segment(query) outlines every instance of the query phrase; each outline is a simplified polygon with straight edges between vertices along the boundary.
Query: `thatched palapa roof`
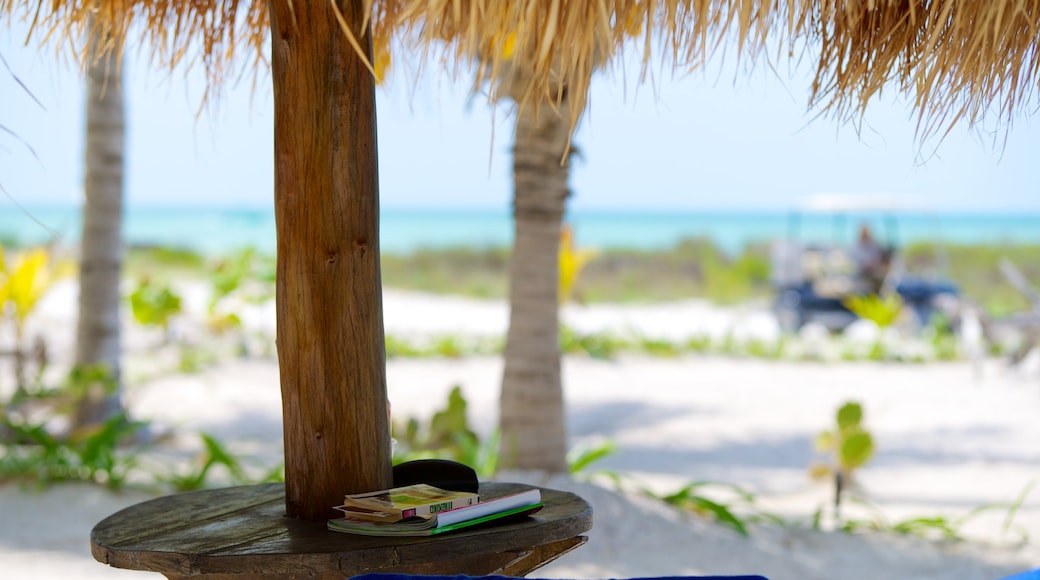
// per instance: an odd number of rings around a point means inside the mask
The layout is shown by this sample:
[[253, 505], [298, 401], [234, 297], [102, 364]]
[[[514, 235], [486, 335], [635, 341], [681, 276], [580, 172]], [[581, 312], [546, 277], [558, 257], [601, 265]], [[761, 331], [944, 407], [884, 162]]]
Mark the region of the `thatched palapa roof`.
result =
[[[817, 63], [809, 103], [826, 112], [853, 117], [885, 88], [910, 95], [927, 133], [965, 119], [973, 124], [993, 115], [1008, 123], [1019, 109], [1037, 105], [1040, 29], [1040, 0], [363, 0], [377, 39], [397, 36], [409, 44], [433, 53], [447, 66], [480, 62], [485, 80], [495, 81], [518, 58], [526, 68], [524, 93], [551, 100], [564, 86], [573, 97], [584, 100], [593, 68], [606, 65], [624, 52], [633, 53], [649, 68], [656, 50], [669, 56], [670, 65], [681, 69], [697, 66], [721, 48], [742, 58], [790, 56]], [[200, 61], [218, 85], [229, 67], [266, 63], [265, 42], [268, 37], [267, 0], [106, 0], [84, 1], [0, 0], [0, 14], [32, 21], [35, 41], [66, 40], [82, 55], [88, 12], [95, 10], [97, 29], [114, 46], [135, 34], [163, 65]], [[363, 30], [347, 31], [353, 38], [365, 39]], [[274, 0], [291, 4], [305, 0]]]

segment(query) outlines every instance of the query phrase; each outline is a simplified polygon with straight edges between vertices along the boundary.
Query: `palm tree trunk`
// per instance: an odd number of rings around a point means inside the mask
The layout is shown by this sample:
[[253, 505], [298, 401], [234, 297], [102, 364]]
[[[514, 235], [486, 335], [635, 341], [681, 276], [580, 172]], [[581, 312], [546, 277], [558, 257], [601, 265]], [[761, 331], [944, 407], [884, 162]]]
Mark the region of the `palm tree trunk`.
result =
[[510, 317], [500, 402], [500, 462], [502, 467], [560, 472], [566, 470], [566, 441], [558, 323], [558, 255], [561, 226], [568, 190], [569, 165], [564, 161], [570, 135], [568, 104], [565, 100], [556, 110], [546, 105], [521, 107], [517, 115], [514, 151], [514, 210], [515, 238], [510, 270]]
[[76, 365], [80, 367], [104, 366], [117, 386], [115, 394], [101, 384], [89, 389], [78, 403], [75, 422], [79, 426], [104, 420], [121, 410], [118, 388], [120, 377], [120, 283], [123, 253], [121, 232], [124, 165], [124, 140], [125, 130], [121, 67], [117, 54], [112, 53], [99, 60], [93, 56], [97, 40], [88, 47], [84, 197], [79, 280], [80, 286], [77, 328]]
[[[378, 178], [374, 79], [340, 30], [330, 2], [270, 2], [275, 113], [275, 212], [277, 232], [277, 346], [283, 404], [286, 504], [287, 516], [316, 520], [332, 517], [344, 494], [389, 488], [392, 480], [386, 386], [379, 243]], [[365, 17], [364, 0], [336, 0], [346, 25], [367, 48], [371, 35], [358, 35]]]

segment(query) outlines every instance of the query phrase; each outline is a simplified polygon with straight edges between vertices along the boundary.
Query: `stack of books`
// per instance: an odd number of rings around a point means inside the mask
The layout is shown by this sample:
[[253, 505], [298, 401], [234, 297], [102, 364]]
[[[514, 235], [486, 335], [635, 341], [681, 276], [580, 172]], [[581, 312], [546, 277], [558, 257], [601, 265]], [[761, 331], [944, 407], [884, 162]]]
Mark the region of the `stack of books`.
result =
[[343, 513], [343, 517], [330, 519], [327, 524], [328, 530], [372, 536], [429, 536], [534, 513], [543, 507], [539, 490], [534, 488], [510, 495], [482, 500], [477, 493], [451, 491], [424, 484], [418, 484], [391, 489], [345, 496], [344, 503], [335, 508]]

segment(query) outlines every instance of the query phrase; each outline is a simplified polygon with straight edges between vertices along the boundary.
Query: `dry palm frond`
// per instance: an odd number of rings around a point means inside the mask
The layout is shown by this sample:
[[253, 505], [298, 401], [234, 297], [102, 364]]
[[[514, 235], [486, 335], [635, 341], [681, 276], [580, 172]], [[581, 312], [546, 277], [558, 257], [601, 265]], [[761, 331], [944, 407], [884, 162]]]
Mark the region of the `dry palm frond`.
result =
[[[359, 0], [368, 19], [359, 31], [345, 30], [362, 54], [369, 50], [368, 26], [383, 43], [393, 36], [429, 52], [444, 67], [473, 66], [484, 81], [524, 103], [556, 103], [566, 92], [572, 103], [573, 123], [582, 112], [593, 69], [608, 67], [624, 50], [635, 50], [647, 68], [654, 54], [666, 54], [673, 68], [696, 68], [721, 47], [753, 59], [766, 44], [802, 48], [818, 64], [809, 104], [842, 116], [856, 116], [884, 89], [892, 88], [912, 96], [925, 135], [963, 119], [975, 124], [994, 112], [1004, 122], [1037, 96], [1040, 53], [1040, 0]], [[87, 33], [105, 39], [107, 48], [120, 48], [133, 30], [162, 65], [202, 61], [213, 84], [220, 84], [245, 48], [253, 53], [253, 66], [266, 64], [264, 49], [269, 32], [266, 0], [0, 0], [0, 14], [28, 19], [41, 40], [68, 40], [84, 60]], [[332, 19], [336, 0], [270, 0], [277, 2], [328, 2]], [[95, 30], [87, 30], [88, 12], [95, 12]]]
[[807, 37], [820, 50], [811, 103], [842, 114], [862, 112], [870, 100], [894, 83], [898, 90], [913, 97], [922, 136], [928, 136], [963, 119], [974, 125], [993, 112], [1009, 125], [1016, 110], [1037, 96], [1040, 61], [1040, 0], [821, 0], [805, 13], [795, 36]]
[[[0, 15], [26, 20], [30, 25], [30, 40], [34, 35], [41, 44], [50, 43], [71, 48], [81, 67], [89, 65], [87, 58], [101, 59], [111, 52], [122, 54], [127, 41], [136, 33], [142, 47], [149, 49], [154, 62], [171, 68], [187, 60], [192, 65], [197, 58], [205, 68], [212, 88], [223, 86], [228, 70], [238, 62], [242, 47], [252, 49], [253, 66], [265, 61], [264, 47], [269, 34], [266, 2], [230, 0], [177, 0], [155, 1], [133, 0], [53, 1], [35, 0], [0, 0]], [[99, 43], [95, 50], [86, 50], [93, 41]]]
[[594, 69], [609, 66], [613, 58], [627, 47], [636, 47], [645, 66], [650, 66], [654, 42], [659, 41], [677, 66], [699, 65], [731, 29], [736, 32], [739, 48], [758, 48], [764, 41], [774, 15], [772, 0], [721, 1], [717, 0], [539, 0], [398, 0], [393, 13], [394, 26], [424, 49], [443, 49], [447, 61], [454, 63], [480, 63], [478, 80], [491, 82], [519, 103], [556, 103], [566, 93], [573, 103], [572, 111], [581, 112]]

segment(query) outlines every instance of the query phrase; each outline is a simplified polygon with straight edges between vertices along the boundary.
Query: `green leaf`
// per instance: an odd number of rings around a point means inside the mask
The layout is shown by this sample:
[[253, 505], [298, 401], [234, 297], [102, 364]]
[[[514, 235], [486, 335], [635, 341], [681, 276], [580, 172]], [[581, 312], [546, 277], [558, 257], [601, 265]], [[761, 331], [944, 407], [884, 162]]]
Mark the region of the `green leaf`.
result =
[[227, 468], [232, 477], [239, 480], [244, 479], [244, 474], [239, 461], [213, 436], [205, 433], [200, 433], [200, 437], [203, 440], [206, 451], [206, 463], [213, 465], [221, 465]]
[[863, 465], [870, 459], [874, 451], [874, 446], [872, 438], [869, 433], [863, 431], [859, 431], [850, 435], [843, 441], [840, 452], [840, 459], [842, 467], [846, 470], [853, 469]]
[[938, 533], [941, 539], [948, 540], [958, 540], [962, 539], [957, 529], [947, 518], [940, 516], [935, 517], [918, 517], [895, 523], [891, 528], [892, 532], [905, 535], [912, 535], [922, 537], [927, 537], [934, 533]]
[[834, 449], [835, 442], [835, 437], [833, 433], [829, 431], [823, 431], [815, 438], [815, 447], [818, 452], [828, 452]]
[[587, 468], [591, 464], [596, 462], [617, 452], [616, 445], [611, 441], [607, 441], [600, 445], [593, 447], [579, 447], [572, 449], [567, 458], [569, 473], [576, 474]]
[[181, 312], [181, 298], [171, 290], [170, 286], [159, 286], [146, 279], [140, 282], [138, 286], [130, 295], [131, 310], [134, 318], [138, 323], [147, 326], [159, 326], [163, 328], [167, 328], [170, 318]]
[[863, 412], [862, 407], [859, 403], [853, 402], [848, 402], [841, 407], [837, 413], [837, 422], [840, 430], [844, 431], [852, 427], [858, 427], [862, 420]]
[[902, 301], [898, 294], [893, 294], [883, 297], [873, 294], [859, 296], [851, 296], [842, 302], [848, 309], [861, 318], [872, 321], [880, 328], [891, 326], [897, 319], [902, 309]]
[[745, 523], [742, 519], [738, 517], [727, 507], [721, 504], [700, 496], [695, 496], [690, 498], [697, 508], [714, 516], [716, 520], [730, 526], [742, 536], [748, 537], [749, 533]]

